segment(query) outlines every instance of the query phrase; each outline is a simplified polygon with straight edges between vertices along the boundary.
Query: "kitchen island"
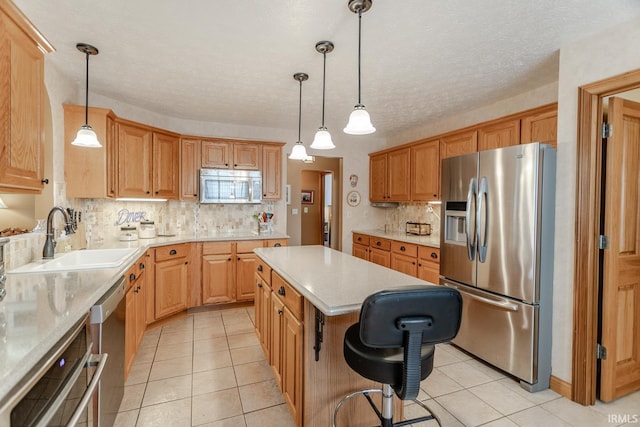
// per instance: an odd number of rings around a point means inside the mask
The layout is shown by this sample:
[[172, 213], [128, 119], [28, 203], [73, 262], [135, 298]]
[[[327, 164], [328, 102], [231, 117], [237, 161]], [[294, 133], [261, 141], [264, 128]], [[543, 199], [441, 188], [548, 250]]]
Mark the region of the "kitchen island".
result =
[[[363, 378], [349, 368], [343, 358], [343, 340], [346, 329], [358, 320], [361, 304], [367, 296], [380, 290], [409, 285], [427, 285], [427, 282], [322, 246], [297, 246], [298, 247], [262, 248], [254, 250], [258, 256], [256, 280], [256, 332], [287, 403], [298, 426], [331, 426], [333, 408], [341, 397], [358, 389], [379, 387], [379, 385]], [[377, 419], [364, 399], [353, 399], [341, 409], [338, 426], [371, 426]], [[401, 415], [402, 402], [396, 401], [395, 414]]]

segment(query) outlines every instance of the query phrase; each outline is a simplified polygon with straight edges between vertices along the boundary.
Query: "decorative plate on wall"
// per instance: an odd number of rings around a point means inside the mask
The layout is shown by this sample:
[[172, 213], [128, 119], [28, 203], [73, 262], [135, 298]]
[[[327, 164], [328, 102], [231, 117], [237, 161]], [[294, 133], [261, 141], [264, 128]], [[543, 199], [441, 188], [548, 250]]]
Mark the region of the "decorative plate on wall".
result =
[[351, 206], [353, 207], [358, 206], [361, 200], [361, 196], [359, 192], [357, 191], [350, 191], [347, 195], [347, 203]]

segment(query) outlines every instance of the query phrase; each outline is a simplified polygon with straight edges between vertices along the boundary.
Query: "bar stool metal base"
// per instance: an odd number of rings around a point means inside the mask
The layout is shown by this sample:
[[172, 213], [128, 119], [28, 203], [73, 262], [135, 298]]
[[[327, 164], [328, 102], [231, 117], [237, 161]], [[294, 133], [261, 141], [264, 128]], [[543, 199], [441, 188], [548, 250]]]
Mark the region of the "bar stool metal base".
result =
[[[345, 402], [358, 395], [364, 395], [381, 422], [380, 427], [399, 427], [434, 419], [440, 427], [441, 425], [440, 419], [423, 403], [417, 399], [413, 401], [429, 413], [429, 415], [415, 418], [408, 420], [400, 421], [396, 423], [393, 422], [393, 398], [394, 394], [391, 386], [387, 384], [383, 384], [383, 389], [365, 389], [353, 392], [343, 397], [336, 406], [333, 413], [332, 427], [336, 427], [337, 414], [340, 408]], [[382, 413], [378, 408], [369, 395], [372, 393], [382, 393]]]

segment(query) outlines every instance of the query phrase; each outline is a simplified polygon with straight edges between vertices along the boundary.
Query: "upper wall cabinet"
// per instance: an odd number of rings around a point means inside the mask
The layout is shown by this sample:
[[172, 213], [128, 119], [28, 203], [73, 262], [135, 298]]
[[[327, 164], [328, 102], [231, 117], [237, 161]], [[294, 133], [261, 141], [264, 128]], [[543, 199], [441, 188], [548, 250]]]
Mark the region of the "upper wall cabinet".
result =
[[478, 134], [477, 130], [467, 131], [469, 130], [452, 134], [441, 137], [440, 142], [440, 158], [446, 158], [478, 151]]
[[255, 143], [224, 140], [202, 140], [202, 168], [256, 170], [260, 170], [261, 162], [261, 146]]
[[201, 154], [201, 141], [198, 139], [186, 138], [182, 138], [180, 142], [180, 173], [181, 177], [180, 182], [180, 200], [199, 200], [199, 195], [198, 191], [199, 185], [199, 174]]
[[552, 145], [557, 150], [557, 106], [553, 105], [546, 108], [526, 116], [522, 119], [521, 126], [521, 144], [532, 142], [540, 142]]
[[117, 191], [117, 149], [115, 125], [115, 116], [111, 110], [101, 108], [89, 107], [88, 120], [95, 132], [102, 148], [94, 148], [78, 147], [71, 144], [78, 130], [85, 122], [85, 107], [76, 105], [64, 104], [64, 150], [66, 191], [67, 197], [76, 198], [95, 198], [116, 197]]
[[492, 123], [482, 127], [478, 131], [478, 151], [482, 151], [487, 150], [506, 147], [520, 144], [520, 119], [513, 119], [511, 120], [501, 121], [496, 123]]
[[10, 2], [2, 0], [0, 4], [0, 191], [28, 193], [38, 193], [43, 189], [44, 169], [44, 130], [46, 93], [44, 83], [44, 53], [53, 51], [52, 47], [20, 11]]
[[282, 195], [282, 145], [262, 145], [262, 178], [263, 200], [274, 200], [281, 199]]
[[378, 154], [370, 155], [370, 201], [375, 202], [397, 202], [410, 200], [410, 147], [400, 149]]
[[440, 167], [439, 140], [435, 139], [411, 146], [411, 201], [430, 201], [439, 199], [439, 183]]

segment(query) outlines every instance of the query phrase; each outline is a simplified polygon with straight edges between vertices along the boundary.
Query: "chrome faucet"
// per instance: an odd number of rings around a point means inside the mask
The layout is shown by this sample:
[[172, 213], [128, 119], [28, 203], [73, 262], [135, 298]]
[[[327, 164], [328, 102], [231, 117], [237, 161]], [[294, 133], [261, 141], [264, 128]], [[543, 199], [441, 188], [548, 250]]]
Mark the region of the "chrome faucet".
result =
[[54, 257], [56, 243], [55, 236], [55, 229], [53, 226], [53, 220], [54, 214], [57, 210], [64, 216], [65, 224], [65, 232], [67, 235], [72, 234], [75, 232], [74, 226], [72, 220], [72, 216], [70, 216], [66, 210], [58, 206], [54, 206], [49, 212], [47, 219], [47, 226], [46, 239], [43, 250], [43, 259], [50, 259]]

